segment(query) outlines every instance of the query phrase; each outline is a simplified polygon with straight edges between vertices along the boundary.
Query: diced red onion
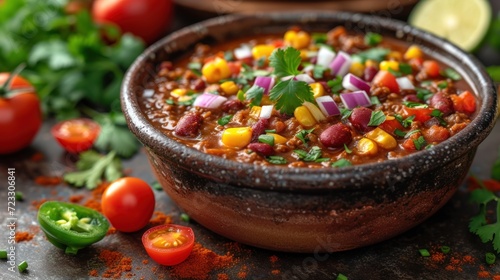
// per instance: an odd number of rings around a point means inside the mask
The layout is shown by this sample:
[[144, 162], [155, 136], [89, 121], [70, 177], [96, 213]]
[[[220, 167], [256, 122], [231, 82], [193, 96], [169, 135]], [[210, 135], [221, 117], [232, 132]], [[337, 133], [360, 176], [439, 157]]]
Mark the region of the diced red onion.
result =
[[307, 74], [298, 74], [300, 75], [296, 75], [294, 79], [300, 81], [302, 81], [308, 83], [308, 84], [316, 82], [315, 81], [315, 80]]
[[219, 95], [208, 93], [203, 93], [196, 98], [193, 104], [195, 106], [205, 108], [213, 109], [217, 108], [223, 103], [227, 100], [227, 98]]
[[253, 56], [252, 55], [251, 48], [247, 45], [243, 45], [240, 47], [235, 49], [234, 51], [234, 55], [237, 60], [240, 60], [248, 58]]
[[143, 92], [143, 97], [148, 98], [152, 97], [154, 94], [154, 90], [152, 89], [145, 89]]
[[340, 110], [339, 110], [337, 105], [333, 99], [332, 97], [327, 95], [328, 96], [323, 96], [316, 98], [316, 102], [317, 102], [319, 108], [325, 116], [333, 116], [338, 115], [340, 114]]
[[352, 91], [362, 90], [366, 92], [370, 92], [370, 85], [366, 82], [360, 78], [350, 73], [343, 78], [342, 87], [343, 85], [343, 87]]
[[331, 64], [335, 57], [335, 52], [334, 52], [330, 49], [326, 47], [323, 46], [319, 49], [318, 53], [317, 60], [316, 64], [319, 65], [326, 67], [329, 67], [330, 63]]
[[352, 60], [349, 54], [346, 53], [342, 51], [339, 51], [337, 55], [334, 59], [329, 66], [333, 75], [342, 77], [346, 75], [348, 72], [351, 65]]
[[254, 85], [264, 88], [264, 93], [265, 95], [268, 94], [271, 89], [274, 85], [275, 81], [274, 77], [261, 76], [257, 76], [255, 79]]
[[260, 115], [259, 118], [262, 119], [269, 119], [271, 117], [273, 110], [274, 106], [272, 105], [265, 105], [261, 107]]
[[306, 73], [312, 71], [313, 71], [314, 67], [314, 66], [313, 64], [309, 64], [311, 65], [306, 65], [308, 66], [304, 67], [302, 71]]
[[371, 101], [369, 97], [365, 91], [354, 91], [356, 92], [344, 93], [340, 94], [340, 97], [343, 103], [347, 109], [352, 109], [358, 107], [358, 106], [367, 107], [371, 105]]
[[302, 105], [306, 107], [314, 118], [318, 122], [323, 120], [326, 119], [324, 115], [317, 106], [312, 103], [305, 101]]
[[400, 89], [403, 90], [414, 90], [415, 88], [413, 84], [410, 80], [409, 78], [405, 77], [400, 77], [396, 79], [396, 80], [398, 84]]

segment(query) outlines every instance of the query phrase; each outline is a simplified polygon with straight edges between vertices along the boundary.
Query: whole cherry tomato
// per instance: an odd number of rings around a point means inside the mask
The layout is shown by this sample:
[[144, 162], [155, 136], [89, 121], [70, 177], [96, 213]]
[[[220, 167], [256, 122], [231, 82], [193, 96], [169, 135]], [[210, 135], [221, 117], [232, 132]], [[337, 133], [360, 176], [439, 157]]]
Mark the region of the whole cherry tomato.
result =
[[155, 261], [160, 264], [170, 266], [176, 265], [187, 259], [193, 249], [195, 236], [191, 228], [172, 224], [167, 224], [154, 227], [145, 232], [142, 237], [142, 242], [149, 256]]
[[152, 43], [165, 33], [171, 23], [172, 13], [172, 4], [171, 0], [96, 0], [93, 5], [92, 14], [94, 21], [100, 23], [114, 23], [119, 27], [123, 33], [129, 32], [141, 38], [148, 44]]
[[138, 178], [130, 177], [126, 177], [114, 181], [103, 193], [101, 202], [102, 212], [116, 229], [123, 232], [133, 232], [141, 229], [148, 223], [153, 213], [155, 205], [155, 199], [154, 194], [150, 186], [144, 181]]
[[71, 153], [78, 153], [90, 149], [98, 136], [100, 131], [100, 126], [95, 122], [89, 119], [85, 119], [74, 119], [61, 122], [55, 125], [51, 130], [53, 136], [61, 145], [65, 150]]
[[32, 85], [25, 79], [17, 75], [12, 78], [10, 86], [6, 84], [11, 74], [9, 73], [0, 73], [0, 130], [2, 134], [0, 138], [0, 154], [6, 154], [18, 151], [28, 146], [32, 141], [36, 135], [42, 123], [42, 115], [40, 107], [40, 102], [36, 94]]

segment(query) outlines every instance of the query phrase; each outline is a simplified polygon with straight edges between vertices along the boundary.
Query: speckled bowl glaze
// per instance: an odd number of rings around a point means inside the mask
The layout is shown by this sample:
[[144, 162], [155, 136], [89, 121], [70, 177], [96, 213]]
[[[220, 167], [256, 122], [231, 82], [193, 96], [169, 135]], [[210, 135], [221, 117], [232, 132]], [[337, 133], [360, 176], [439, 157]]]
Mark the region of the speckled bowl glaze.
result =
[[[170, 35], [147, 49], [135, 62], [126, 75], [122, 88], [122, 106], [130, 129], [145, 146], [153, 170], [164, 189], [173, 200], [196, 221], [212, 231], [235, 241], [272, 250], [295, 252], [331, 252], [353, 249], [385, 240], [401, 233], [424, 221], [446, 203], [466, 176], [477, 147], [492, 129], [498, 112], [496, 89], [481, 65], [475, 58], [448, 42], [394, 20], [349, 13], [300, 12], [257, 15], [234, 15], [217, 18], [188, 27]], [[342, 24], [349, 30], [372, 31], [420, 45], [424, 50], [453, 67], [465, 77], [476, 94], [479, 102], [478, 110], [469, 126], [453, 137], [429, 150], [422, 151], [400, 159], [339, 169], [323, 169], [317, 170], [271, 166], [265, 167], [231, 161], [189, 148], [169, 138], [151, 125], [140, 110], [136, 96], [142, 92], [155, 66], [163, 60], [173, 60], [191, 50], [197, 42], [215, 44], [243, 35], [269, 33], [282, 33], [295, 24], [311, 31], [327, 30]]]

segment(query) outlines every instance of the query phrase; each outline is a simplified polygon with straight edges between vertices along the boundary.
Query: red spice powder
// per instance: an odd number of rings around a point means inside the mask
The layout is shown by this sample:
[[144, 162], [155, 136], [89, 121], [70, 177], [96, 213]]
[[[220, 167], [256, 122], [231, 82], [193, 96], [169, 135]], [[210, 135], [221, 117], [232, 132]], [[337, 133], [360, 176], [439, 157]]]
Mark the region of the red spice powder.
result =
[[24, 241], [29, 241], [34, 238], [34, 234], [24, 231], [17, 231], [15, 234], [15, 239], [16, 243], [18, 243]]
[[269, 258], [271, 263], [273, 263], [273, 264], [277, 262], [279, 259], [276, 255], [271, 255], [273, 256], [269, 256], [271, 257]]
[[37, 211], [44, 202], [48, 201], [48, 199], [43, 198], [45, 199], [36, 200], [32, 201], [31, 204]]
[[89, 271], [88, 275], [92, 277], [98, 277], [99, 275], [97, 270], [93, 269], [94, 270]]
[[445, 254], [441, 252], [436, 252], [431, 254], [431, 260], [436, 263], [443, 263], [445, 259]]
[[42, 153], [38, 152], [34, 153], [31, 157], [31, 161], [35, 162], [39, 162], [39, 161], [43, 160], [44, 156]]
[[238, 273], [237, 276], [241, 279], [245, 279], [247, 277], [248, 267], [245, 265], [244, 264]]
[[154, 216], [149, 222], [152, 226], [156, 226], [161, 225], [168, 224], [172, 223], [172, 219], [171, 216], [167, 215], [162, 212], [158, 211], [154, 211]]
[[39, 176], [35, 178], [35, 182], [37, 185], [46, 186], [54, 186], [58, 185], [62, 182], [62, 178], [61, 177], [51, 176]]
[[456, 257], [451, 257], [451, 258], [448, 265], [444, 268], [447, 270], [452, 271], [457, 271], [461, 272], [463, 271], [462, 264], [462, 260]]
[[103, 278], [112, 278], [117, 279], [121, 278], [122, 273], [132, 271], [132, 260], [130, 257], [126, 257], [121, 253], [116, 251], [106, 250], [102, 250], [99, 255], [99, 259], [105, 262], [106, 268], [102, 275]]
[[279, 275], [280, 274], [280, 270], [276, 269], [275, 269], [270, 272], [274, 275]]
[[116, 228], [112, 227], [110, 227], [107, 232], [106, 235], [106, 236], [108, 235], [115, 234], [117, 232]]
[[220, 280], [228, 280], [230, 279], [228, 275], [224, 273], [220, 273], [217, 275], [217, 279]]
[[500, 275], [495, 275], [495, 277], [494, 275], [492, 279], [495, 280], [500, 280]]
[[82, 195], [72, 195], [69, 197], [69, 201], [72, 203], [80, 203], [83, 199], [86, 196]]
[[97, 211], [102, 212], [101, 205], [101, 198], [103, 193], [110, 184], [111, 183], [104, 182], [106, 183], [102, 183], [92, 190], [91, 195], [91, 196], [84, 204], [84, 206], [91, 208]]
[[475, 259], [474, 257], [469, 255], [465, 255], [462, 259], [465, 264], [473, 264], [475, 263]]
[[200, 243], [195, 243], [193, 250], [187, 260], [171, 268], [171, 273], [174, 278], [189, 278], [198, 280], [209, 279], [209, 274], [212, 270], [226, 268], [235, 265], [236, 261], [232, 254], [228, 252], [224, 255], [219, 255], [212, 251], [203, 247]]
[[491, 276], [491, 274], [487, 271], [483, 270], [479, 270], [481, 271], [478, 271], [478, 278], [490, 278]]
[[142, 263], [146, 265], [149, 263], [149, 260], [145, 259], [141, 261], [143, 262]]

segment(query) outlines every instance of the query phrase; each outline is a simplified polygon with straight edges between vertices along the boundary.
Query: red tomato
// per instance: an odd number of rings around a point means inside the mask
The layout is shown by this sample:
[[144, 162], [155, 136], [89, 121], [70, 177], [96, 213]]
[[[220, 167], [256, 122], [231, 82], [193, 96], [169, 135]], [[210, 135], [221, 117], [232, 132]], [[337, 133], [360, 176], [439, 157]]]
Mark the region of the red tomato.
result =
[[476, 108], [476, 101], [474, 95], [468, 91], [466, 91], [458, 95], [454, 95], [456, 94], [450, 95], [454, 105], [454, 110], [457, 111], [465, 113], [470, 115], [471, 114], [475, 112]]
[[152, 43], [163, 35], [170, 25], [172, 17], [172, 0], [96, 0], [93, 5], [92, 14], [94, 21], [100, 23], [114, 23], [125, 33], [129, 32], [141, 38], [148, 44]]
[[423, 67], [426, 72], [430, 78], [435, 78], [439, 76], [440, 74], [440, 67], [438, 63], [436, 61], [432, 60], [427, 60], [423, 62]]
[[422, 123], [427, 121], [432, 118], [431, 114], [433, 110], [434, 109], [426, 108], [410, 108], [405, 106], [403, 109], [403, 113], [404, 117], [408, 117], [414, 115], [416, 115], [415, 116], [414, 120], [417, 121], [422, 122]]
[[170, 266], [176, 265], [187, 259], [193, 249], [195, 236], [191, 228], [172, 224], [167, 224], [154, 227], [145, 232], [142, 237], [142, 242], [149, 256], [155, 261], [160, 264]]
[[[39, 100], [31, 84], [26, 80], [19, 76], [15, 76], [12, 80], [10, 87], [6, 89], [5, 84], [10, 75], [9, 73], [0, 73], [0, 130], [3, 134], [0, 138], [0, 154], [6, 154], [18, 151], [28, 146], [32, 141], [36, 135], [42, 123], [42, 115]], [[11, 91], [19, 91], [17, 94]]]
[[394, 75], [389, 72], [384, 70], [380, 70], [375, 76], [372, 81], [372, 84], [389, 88], [390, 91], [394, 93], [399, 93], [400, 91], [399, 86]]
[[116, 229], [123, 232], [133, 232], [141, 229], [148, 223], [153, 213], [155, 205], [155, 198], [150, 186], [144, 181], [138, 178], [130, 177], [125, 177], [115, 181], [104, 191], [101, 202], [102, 212]]
[[53, 136], [65, 150], [71, 153], [78, 153], [90, 149], [97, 138], [100, 132], [100, 128], [99, 124], [89, 119], [74, 119], [70, 120], [64, 121], [55, 125], [51, 130]]
[[404, 128], [399, 121], [393, 118], [391, 119], [387, 118], [383, 123], [379, 125], [379, 129], [380, 128], [394, 136], [395, 136], [394, 132], [396, 129], [403, 130], [404, 130]]

